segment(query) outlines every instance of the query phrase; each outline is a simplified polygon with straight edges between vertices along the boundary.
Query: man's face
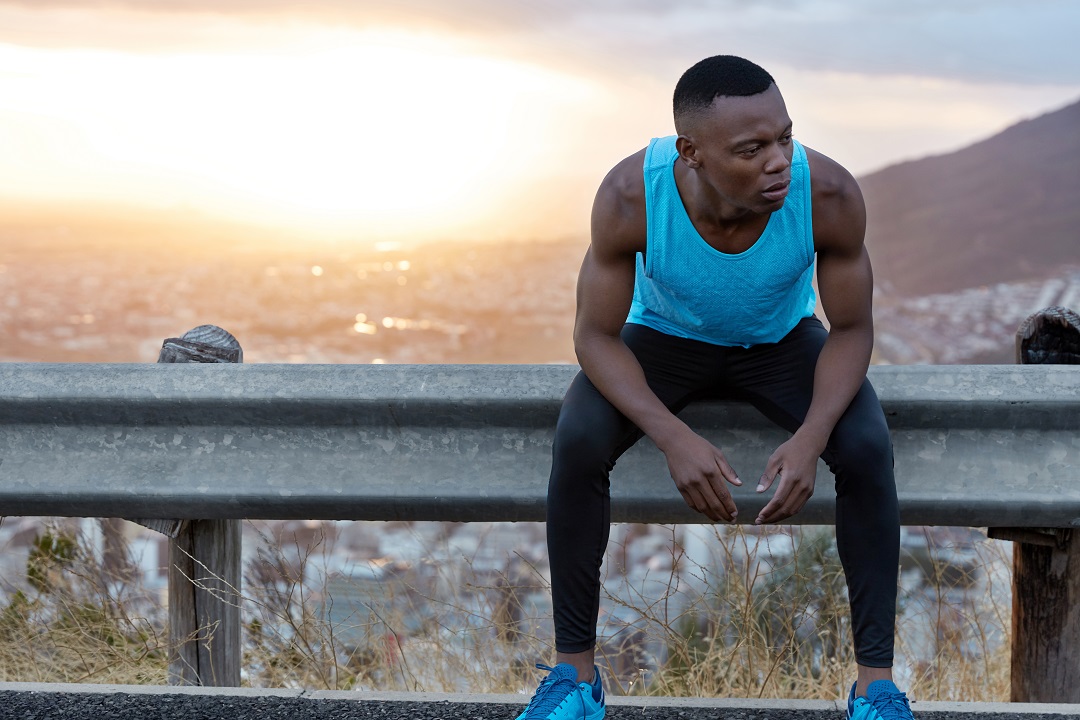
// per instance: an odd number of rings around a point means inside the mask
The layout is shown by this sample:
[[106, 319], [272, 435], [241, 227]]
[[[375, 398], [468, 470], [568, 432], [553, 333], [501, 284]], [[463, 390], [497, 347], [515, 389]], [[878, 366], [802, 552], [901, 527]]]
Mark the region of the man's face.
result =
[[772, 212], [782, 207], [788, 191], [792, 153], [792, 124], [779, 89], [772, 84], [765, 92], [752, 96], [726, 96], [716, 98], [709, 109], [690, 121], [681, 136], [680, 153], [690, 167], [696, 169], [701, 179], [726, 202], [735, 207], [756, 212]]

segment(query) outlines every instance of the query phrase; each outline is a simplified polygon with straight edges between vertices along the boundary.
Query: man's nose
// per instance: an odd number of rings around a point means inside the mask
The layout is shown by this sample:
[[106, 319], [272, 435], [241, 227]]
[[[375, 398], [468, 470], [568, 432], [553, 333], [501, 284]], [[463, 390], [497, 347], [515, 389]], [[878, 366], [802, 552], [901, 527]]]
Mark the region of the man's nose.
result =
[[764, 168], [766, 173], [773, 174], [784, 172], [791, 166], [791, 160], [786, 153], [784, 147], [779, 144], [772, 144], [769, 148], [769, 153]]

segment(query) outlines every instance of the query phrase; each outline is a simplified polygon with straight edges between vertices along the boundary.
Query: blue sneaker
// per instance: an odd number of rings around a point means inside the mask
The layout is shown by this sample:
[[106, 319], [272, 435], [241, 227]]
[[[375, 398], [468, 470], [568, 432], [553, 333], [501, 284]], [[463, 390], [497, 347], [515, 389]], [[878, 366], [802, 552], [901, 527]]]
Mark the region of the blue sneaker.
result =
[[855, 697], [856, 684], [852, 685], [847, 704], [847, 720], [914, 720], [907, 697], [890, 680], [878, 680], [870, 684], [867, 689], [867, 697]]
[[553, 668], [540, 664], [535, 667], [550, 672], [540, 684], [525, 710], [516, 720], [601, 720], [605, 715], [605, 700], [598, 670], [594, 671], [595, 676], [594, 683], [578, 682], [576, 669], [569, 664], [559, 663]]

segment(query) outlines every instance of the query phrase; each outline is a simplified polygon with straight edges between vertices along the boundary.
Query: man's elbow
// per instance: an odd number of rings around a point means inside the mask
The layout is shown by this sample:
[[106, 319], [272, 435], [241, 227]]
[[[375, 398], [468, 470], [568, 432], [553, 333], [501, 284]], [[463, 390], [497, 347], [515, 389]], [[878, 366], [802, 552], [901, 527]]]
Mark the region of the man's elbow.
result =
[[829, 330], [830, 336], [844, 339], [850, 342], [865, 345], [868, 349], [873, 347], [874, 339], [874, 327], [872, 318], [866, 319], [861, 318], [831, 323]]
[[595, 343], [596, 333], [576, 325], [573, 335], [573, 342], [575, 354], [578, 360], [579, 364], [581, 364], [583, 357], [588, 355]]
[[593, 355], [597, 349], [607, 343], [619, 340], [619, 333], [606, 331], [586, 324], [578, 323], [575, 327], [573, 335], [574, 350], [579, 364], [583, 364], [587, 358]]

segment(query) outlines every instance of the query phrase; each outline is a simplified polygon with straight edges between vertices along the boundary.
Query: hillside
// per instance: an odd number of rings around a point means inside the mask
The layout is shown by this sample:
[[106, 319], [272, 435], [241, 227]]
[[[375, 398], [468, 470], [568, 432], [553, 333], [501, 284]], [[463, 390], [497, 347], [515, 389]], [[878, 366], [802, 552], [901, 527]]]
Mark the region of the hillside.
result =
[[953, 153], [897, 164], [859, 179], [868, 207], [867, 243], [873, 262], [878, 286], [887, 294], [910, 296], [943, 293], [1000, 282], [1041, 279], [1057, 272], [1064, 266], [1080, 265], [1080, 128], [1080, 101], [1067, 107], [1015, 125], [988, 139]]

